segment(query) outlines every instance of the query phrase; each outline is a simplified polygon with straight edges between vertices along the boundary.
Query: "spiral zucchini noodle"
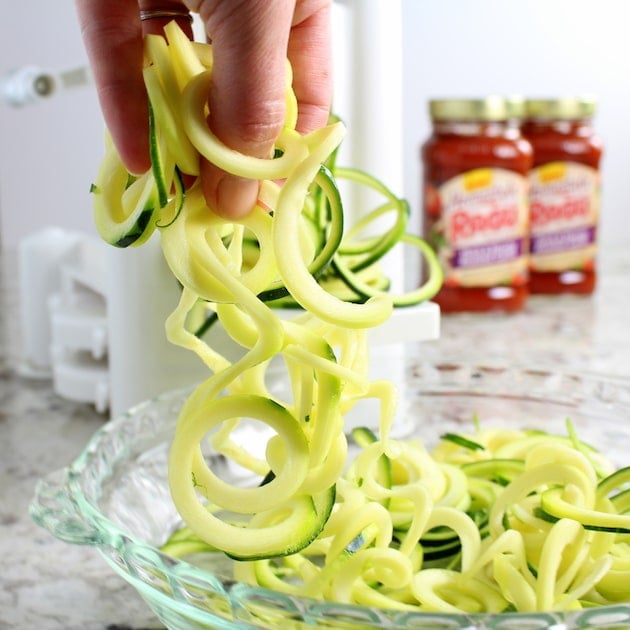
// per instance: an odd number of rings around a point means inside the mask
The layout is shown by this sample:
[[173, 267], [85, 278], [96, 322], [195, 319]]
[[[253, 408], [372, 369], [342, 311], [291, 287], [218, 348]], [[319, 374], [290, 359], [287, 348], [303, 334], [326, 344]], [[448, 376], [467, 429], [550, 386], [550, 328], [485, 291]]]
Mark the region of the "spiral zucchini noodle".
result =
[[[388, 320], [394, 307], [423, 302], [438, 292], [442, 279], [439, 264], [423, 240], [406, 232], [408, 205], [369, 174], [336, 165], [337, 150], [346, 132], [340, 120], [302, 137], [295, 129], [297, 106], [287, 65], [286, 118], [273, 155], [266, 160], [243, 155], [226, 147], [208, 130], [206, 97], [212, 74], [212, 46], [188, 40], [173, 21], [165, 29], [165, 37], [147, 36], [144, 76], [150, 103], [151, 169], [138, 177], [128, 174], [110, 140], [93, 189], [96, 224], [104, 240], [118, 247], [142, 245], [157, 229], [167, 263], [182, 287], [179, 303], [165, 324], [169, 340], [197, 354], [211, 373], [188, 397], [178, 417], [168, 462], [171, 495], [184, 523], [161, 548], [167, 554], [222, 553], [235, 559], [234, 578], [280, 591], [336, 601], [391, 608], [448, 612], [484, 612], [570, 609], [630, 599], [630, 468], [615, 470], [603, 456], [578, 440], [570, 426], [566, 437], [528, 431], [477, 429], [470, 435], [446, 434], [431, 452], [418, 440], [396, 440], [390, 432], [398, 400], [394, 383], [368, 379], [367, 330]], [[247, 216], [231, 223], [208, 209], [198, 181], [200, 156], [232, 174], [261, 181], [258, 203]], [[379, 265], [381, 258], [399, 244], [419, 248], [430, 271], [428, 282], [410, 293], [394, 295]], [[382, 204], [345, 229], [338, 179], [373, 189], [383, 197]], [[201, 333], [215, 318], [244, 353], [232, 361], [207, 344]], [[367, 397], [376, 400], [380, 410], [372, 428], [357, 428], [347, 437], [343, 417]], [[240, 442], [237, 430], [250, 423], [264, 427], [268, 436], [262, 449]], [[257, 486], [230, 482], [220, 468], [225, 461], [260, 478]], [[270, 384], [269, 368], [280, 361], [288, 386], [281, 396]], [[282, 306], [301, 306], [301, 314], [291, 320], [278, 315]], [[373, 221], [392, 216], [391, 227], [374, 236]], [[358, 454], [349, 458], [350, 437]]]

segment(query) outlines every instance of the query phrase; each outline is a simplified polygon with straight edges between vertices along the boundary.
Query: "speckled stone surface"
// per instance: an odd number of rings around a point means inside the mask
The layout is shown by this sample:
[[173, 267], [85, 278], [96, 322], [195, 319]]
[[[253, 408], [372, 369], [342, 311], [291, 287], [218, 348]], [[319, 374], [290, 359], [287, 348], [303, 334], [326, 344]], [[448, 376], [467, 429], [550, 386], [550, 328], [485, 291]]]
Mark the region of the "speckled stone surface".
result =
[[53, 392], [50, 381], [29, 379], [19, 376], [18, 364], [20, 356], [19, 305], [15, 258], [6, 254], [1, 258], [0, 323], [0, 555], [2, 569], [0, 573], [0, 630], [80, 630], [162, 628], [135, 590], [112, 572], [94, 548], [72, 546], [57, 540], [31, 520], [27, 511], [38, 479], [70, 463], [79, 453], [89, 438], [106, 420], [90, 406], [61, 399]]
[[515, 363], [526, 365], [541, 365], [630, 377], [630, 250], [604, 252], [600, 253], [600, 270], [596, 292], [591, 296], [530, 296], [524, 310], [515, 314], [459, 314], [442, 316], [440, 341], [424, 344], [420, 351], [424, 359], [440, 361], [445, 356], [463, 360], [467, 359]]
[[[19, 305], [15, 264], [7, 253], [1, 258], [0, 319], [0, 560], [0, 629], [77, 630], [161, 628], [159, 623], [133, 589], [114, 573], [94, 549], [64, 544], [33, 523], [27, 511], [38, 479], [74, 460], [89, 438], [107, 420], [90, 406], [61, 399], [53, 393], [50, 381], [19, 377]], [[485, 363], [553, 367], [630, 377], [630, 251], [602, 252], [600, 280], [596, 294], [588, 298], [531, 298], [524, 312], [513, 315], [454, 315], [443, 318], [441, 340], [417, 345], [418, 360], [433, 362], [472, 360]]]

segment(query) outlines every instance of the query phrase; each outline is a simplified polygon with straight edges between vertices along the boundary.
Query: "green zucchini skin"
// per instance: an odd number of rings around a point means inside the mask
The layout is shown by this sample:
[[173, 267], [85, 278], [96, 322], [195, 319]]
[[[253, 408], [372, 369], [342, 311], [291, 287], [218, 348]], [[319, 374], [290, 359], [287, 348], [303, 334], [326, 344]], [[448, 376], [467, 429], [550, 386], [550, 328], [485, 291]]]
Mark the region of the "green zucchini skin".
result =
[[313, 496], [305, 496], [304, 500], [310, 501], [311, 505], [310, 518], [304, 520], [301, 527], [293, 531], [287, 538], [283, 546], [277, 548], [273, 554], [249, 554], [237, 555], [230, 553], [225, 553], [228, 557], [240, 561], [250, 561], [291, 555], [299, 552], [316, 539], [323, 529], [330, 516], [336, 500], [336, 486], [332, 485], [328, 489]]
[[130, 231], [125, 234], [112, 244], [119, 248], [125, 248], [136, 244], [138, 240], [142, 238], [150, 224], [154, 211], [153, 207], [143, 211], [139, 216], [136, 222], [133, 226]]

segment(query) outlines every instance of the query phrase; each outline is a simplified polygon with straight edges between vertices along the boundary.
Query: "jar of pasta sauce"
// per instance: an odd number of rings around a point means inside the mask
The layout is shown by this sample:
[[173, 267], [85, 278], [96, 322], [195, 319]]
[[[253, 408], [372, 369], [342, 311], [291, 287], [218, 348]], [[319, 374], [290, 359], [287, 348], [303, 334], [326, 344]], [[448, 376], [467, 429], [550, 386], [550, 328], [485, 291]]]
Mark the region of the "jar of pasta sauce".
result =
[[480, 99], [450, 99], [429, 101], [429, 111], [433, 128], [431, 137], [421, 146], [421, 157], [423, 168], [423, 228], [425, 238], [435, 249], [444, 271], [443, 287], [434, 299], [444, 313], [463, 311], [517, 311], [523, 308], [528, 295], [528, 267], [527, 263], [529, 222], [528, 201], [528, 174], [532, 165], [532, 147], [521, 135], [519, 124], [525, 101], [492, 96]]
[[530, 100], [526, 102], [526, 117], [522, 126], [523, 135], [530, 141], [534, 150], [534, 161], [530, 176], [530, 292], [548, 294], [566, 293], [591, 294], [596, 286], [596, 266], [597, 232], [600, 213], [600, 175], [599, 166], [602, 153], [602, 143], [593, 130], [592, 120], [597, 104], [591, 99], [566, 98], [555, 100]]

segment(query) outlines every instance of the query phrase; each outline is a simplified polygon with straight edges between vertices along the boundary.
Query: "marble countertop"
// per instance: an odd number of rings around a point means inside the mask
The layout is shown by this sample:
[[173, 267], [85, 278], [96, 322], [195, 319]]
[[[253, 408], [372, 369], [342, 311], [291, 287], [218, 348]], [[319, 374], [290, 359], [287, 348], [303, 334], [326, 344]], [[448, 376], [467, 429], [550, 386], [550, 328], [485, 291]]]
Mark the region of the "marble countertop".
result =
[[[38, 479], [74, 460], [92, 434], [107, 420], [90, 406], [61, 399], [53, 393], [50, 381], [29, 379], [19, 376], [19, 342], [18, 291], [15, 266], [5, 252], [0, 270], [0, 552], [2, 567], [0, 574], [0, 630], [18, 628], [48, 630], [133, 630], [161, 627], [134, 589], [112, 572], [95, 549], [64, 544], [33, 523], [27, 512]], [[441, 319], [441, 339], [417, 345], [419, 361], [452, 361], [473, 360], [487, 363], [530, 365], [562, 368], [630, 378], [630, 249], [601, 252], [598, 290], [592, 297], [532, 297], [523, 312], [512, 315], [450, 315]]]

